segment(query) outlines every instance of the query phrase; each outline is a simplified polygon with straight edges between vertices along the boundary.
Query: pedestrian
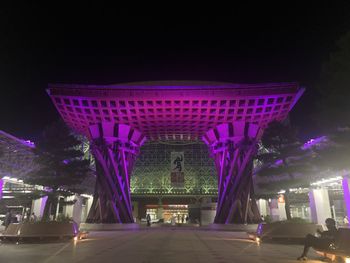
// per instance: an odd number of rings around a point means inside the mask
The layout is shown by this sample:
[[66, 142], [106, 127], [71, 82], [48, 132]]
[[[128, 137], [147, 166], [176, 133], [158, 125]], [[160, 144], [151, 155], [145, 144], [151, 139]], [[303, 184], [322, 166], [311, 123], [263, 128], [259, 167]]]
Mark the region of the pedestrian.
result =
[[300, 260], [307, 260], [307, 254], [311, 246], [312, 247], [318, 249], [325, 249], [329, 248], [330, 244], [334, 242], [335, 241], [335, 237], [337, 233], [336, 223], [334, 219], [330, 218], [327, 218], [325, 222], [327, 227], [328, 231], [323, 231], [323, 232], [319, 230], [316, 231], [320, 234], [320, 238], [313, 235], [309, 234], [306, 236], [304, 245], [304, 249], [302, 255], [297, 259]]
[[37, 217], [33, 211], [30, 217], [30, 221], [32, 222], [36, 222], [37, 221]]
[[183, 214], [181, 220], [182, 224], [183, 224], [185, 219]]
[[30, 212], [30, 208], [27, 208], [25, 214], [25, 219], [26, 221], [30, 221], [30, 216], [31, 218]]
[[5, 216], [4, 223], [5, 229], [7, 229], [7, 228], [12, 221], [12, 214], [11, 210], [8, 210]]
[[151, 218], [149, 214], [147, 214], [146, 218], [147, 222], [147, 226], [151, 226]]
[[14, 216], [16, 217], [16, 221], [19, 223], [22, 222], [22, 215], [18, 213]]
[[174, 226], [176, 222], [175, 216], [174, 214], [171, 218], [171, 225]]

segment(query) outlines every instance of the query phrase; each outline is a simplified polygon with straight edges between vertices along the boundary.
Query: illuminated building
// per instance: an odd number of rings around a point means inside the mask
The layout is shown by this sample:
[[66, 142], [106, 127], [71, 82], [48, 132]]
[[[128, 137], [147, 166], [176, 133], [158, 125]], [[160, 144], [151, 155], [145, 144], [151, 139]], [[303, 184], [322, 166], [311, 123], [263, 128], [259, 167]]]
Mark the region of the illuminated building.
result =
[[[267, 124], [273, 120], [283, 121], [304, 91], [295, 83], [280, 83], [247, 85], [215, 82], [179, 81], [160, 81], [158, 82], [144, 82], [113, 85], [69, 85], [55, 84], [49, 85], [48, 93], [63, 119], [71, 128], [89, 138], [96, 163], [97, 179], [93, 203], [87, 221], [91, 223], [133, 223], [133, 206], [130, 193], [132, 173], [137, 158], [146, 140], [150, 143], [179, 141], [186, 142], [197, 142], [204, 141], [208, 146], [216, 168], [218, 187], [217, 207], [215, 223], [235, 223], [256, 222], [260, 220], [259, 212], [253, 197], [254, 191], [252, 176], [252, 160], [256, 150], [256, 144]], [[174, 167], [171, 176], [179, 184], [184, 183], [184, 172], [178, 169], [183, 164], [178, 153], [178, 168]]]

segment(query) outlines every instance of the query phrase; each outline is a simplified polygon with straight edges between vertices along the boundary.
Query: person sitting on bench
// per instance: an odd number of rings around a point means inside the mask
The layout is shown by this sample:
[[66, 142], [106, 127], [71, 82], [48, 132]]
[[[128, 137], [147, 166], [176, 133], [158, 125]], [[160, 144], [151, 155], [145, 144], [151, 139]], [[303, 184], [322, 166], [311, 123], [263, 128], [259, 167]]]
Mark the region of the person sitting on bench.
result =
[[323, 231], [323, 232], [319, 230], [316, 231], [320, 234], [320, 238], [313, 235], [309, 234], [306, 236], [304, 245], [304, 249], [302, 255], [297, 259], [300, 260], [307, 260], [307, 254], [311, 246], [312, 247], [318, 249], [328, 249], [331, 243], [332, 243], [336, 240], [335, 239], [337, 232], [336, 224], [335, 220], [331, 218], [327, 218], [325, 222], [327, 227], [328, 231]]

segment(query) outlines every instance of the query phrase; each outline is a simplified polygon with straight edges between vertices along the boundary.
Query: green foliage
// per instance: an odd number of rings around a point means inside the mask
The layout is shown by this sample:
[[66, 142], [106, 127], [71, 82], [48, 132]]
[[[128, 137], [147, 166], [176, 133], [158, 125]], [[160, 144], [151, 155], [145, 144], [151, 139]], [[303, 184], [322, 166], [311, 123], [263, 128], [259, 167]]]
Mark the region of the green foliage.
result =
[[272, 191], [276, 193], [280, 190], [285, 189], [297, 188], [302, 187], [307, 187], [310, 185], [310, 181], [306, 178], [300, 177], [294, 178], [287, 176], [286, 176], [281, 179], [277, 177], [281, 177], [281, 175], [275, 175], [273, 176], [279, 179], [274, 181], [270, 180], [268, 182], [258, 183], [258, 186], [263, 189], [266, 190]]
[[46, 128], [36, 144], [36, 147], [32, 150], [36, 156], [34, 160], [38, 165], [39, 169], [33, 172], [31, 172], [24, 178], [26, 183], [30, 184], [41, 185], [49, 188], [51, 190], [46, 193], [48, 197], [43, 216], [44, 220], [48, 219], [52, 209], [54, 209], [57, 204], [57, 200], [60, 195], [66, 196], [72, 194], [68, 192], [75, 190], [89, 174], [90, 170], [89, 166], [90, 164], [89, 160], [84, 160], [83, 158], [84, 154], [80, 146], [82, 142], [77, 137], [73, 135], [69, 128], [62, 122], [56, 122]]
[[270, 177], [269, 182], [259, 183], [259, 187], [268, 190], [277, 192], [278, 191], [284, 189], [285, 204], [286, 216], [289, 221], [291, 218], [289, 194], [290, 196], [290, 188], [302, 187], [309, 186], [311, 178], [308, 175], [312, 173], [313, 167], [309, 160], [313, 156], [308, 152], [302, 150], [301, 144], [298, 140], [296, 130], [289, 126], [276, 121], [270, 123], [265, 132], [262, 138], [262, 145], [269, 150], [262, 153], [257, 157], [264, 163], [257, 173], [260, 176]]
[[292, 218], [288, 220], [279, 221], [282, 223], [291, 223], [302, 224], [306, 224], [310, 223], [306, 220], [302, 218], [296, 217], [294, 218]]
[[56, 218], [53, 220], [52, 220], [48, 217], [44, 217], [44, 216], [38, 220], [32, 223], [52, 222], [57, 222], [68, 223], [73, 221], [74, 220], [70, 217], [66, 215], [62, 214], [58, 214]]
[[313, 156], [307, 151], [302, 150], [301, 144], [298, 140], [296, 130], [289, 126], [278, 122], [272, 122], [266, 129], [262, 138], [262, 143], [265, 148], [270, 150], [257, 156], [262, 162], [265, 165], [257, 172], [259, 176], [275, 176], [277, 179], [268, 183], [260, 185], [262, 187], [271, 190], [278, 190], [291, 188], [309, 184], [309, 179], [308, 175], [313, 172], [313, 164], [310, 162]]
[[81, 143], [62, 122], [57, 122], [46, 128], [38, 141], [33, 151], [36, 156], [35, 161], [39, 166], [39, 170], [29, 173], [25, 178], [26, 183], [41, 185], [48, 187], [55, 191], [61, 188], [68, 190], [72, 186], [79, 184], [83, 181], [88, 174], [89, 170], [89, 161], [82, 159], [83, 155], [82, 151], [76, 149]]
[[273, 221], [271, 216], [270, 215], [266, 215], [265, 217], [264, 215], [264, 222], [269, 223], [271, 223]]
[[338, 129], [332, 133], [328, 136], [329, 140], [329, 144], [325, 147], [317, 148], [316, 146], [313, 150], [315, 153], [314, 164], [318, 166], [319, 168], [324, 170], [329, 169], [335, 171], [344, 170], [348, 170], [350, 167], [350, 131], [349, 127], [344, 129]]
[[57, 222], [66, 222], [64, 223], [72, 222], [72, 218], [66, 215], [60, 214], [59, 214], [56, 219]]

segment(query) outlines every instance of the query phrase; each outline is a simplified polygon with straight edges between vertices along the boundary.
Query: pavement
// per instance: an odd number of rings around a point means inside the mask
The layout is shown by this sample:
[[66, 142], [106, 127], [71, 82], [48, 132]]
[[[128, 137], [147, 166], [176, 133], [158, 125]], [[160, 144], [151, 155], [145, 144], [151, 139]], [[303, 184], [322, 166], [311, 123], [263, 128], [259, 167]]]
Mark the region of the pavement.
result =
[[[110, 231], [90, 232], [88, 238], [83, 240], [55, 243], [19, 244], [0, 242], [0, 262], [12, 263], [67, 263], [74, 262], [95, 263], [119, 262], [132, 263], [136, 262], [145, 263], [176, 263], [215, 262], [219, 263], [238, 262], [248, 263], [261, 262], [298, 262], [296, 259], [302, 251], [302, 245], [288, 245], [264, 243], [259, 244], [245, 237], [245, 233], [222, 231], [204, 231], [188, 229], [170, 228], [149, 228], [149, 229], [129, 231]], [[309, 262], [321, 262], [319, 256], [314, 251], [310, 251]]]

